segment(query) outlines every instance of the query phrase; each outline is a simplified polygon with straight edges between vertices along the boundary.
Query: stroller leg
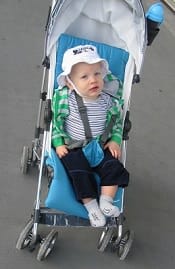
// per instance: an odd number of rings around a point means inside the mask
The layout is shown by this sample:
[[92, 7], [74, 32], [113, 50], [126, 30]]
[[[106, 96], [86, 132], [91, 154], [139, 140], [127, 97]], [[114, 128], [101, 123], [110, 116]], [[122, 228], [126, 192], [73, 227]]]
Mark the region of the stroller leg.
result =
[[37, 194], [36, 203], [34, 211], [34, 220], [32, 233], [33, 233], [32, 239], [30, 245], [30, 250], [33, 250], [38, 242], [41, 242], [41, 239], [39, 235], [38, 237], [38, 226], [40, 218], [40, 194], [41, 190], [42, 174], [44, 162], [45, 152], [45, 148], [47, 135], [47, 131], [44, 131], [43, 142], [43, 147], [41, 157], [40, 168], [38, 182]]

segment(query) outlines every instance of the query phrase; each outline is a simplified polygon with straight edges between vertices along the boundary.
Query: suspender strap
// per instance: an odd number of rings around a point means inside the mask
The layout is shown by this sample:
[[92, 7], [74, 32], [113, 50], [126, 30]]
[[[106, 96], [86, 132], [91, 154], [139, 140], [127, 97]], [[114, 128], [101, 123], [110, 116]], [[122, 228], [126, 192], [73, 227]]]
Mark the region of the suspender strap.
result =
[[[88, 140], [92, 139], [92, 135], [91, 131], [87, 114], [87, 110], [83, 102], [83, 100], [81, 96], [79, 96], [75, 91], [75, 95], [77, 103], [77, 104], [81, 119], [83, 123], [85, 132], [86, 139]], [[112, 115], [109, 123], [105, 130], [101, 136], [100, 141], [100, 145], [103, 146], [106, 142], [108, 138], [108, 136], [112, 129], [115, 123], [117, 117], [116, 115]]]
[[83, 102], [83, 100], [81, 96], [79, 96], [75, 91], [75, 95], [77, 103], [78, 108], [82, 122], [83, 122], [85, 134], [87, 140], [88, 140], [92, 139], [92, 135], [90, 127], [88, 118], [87, 114], [87, 110]]

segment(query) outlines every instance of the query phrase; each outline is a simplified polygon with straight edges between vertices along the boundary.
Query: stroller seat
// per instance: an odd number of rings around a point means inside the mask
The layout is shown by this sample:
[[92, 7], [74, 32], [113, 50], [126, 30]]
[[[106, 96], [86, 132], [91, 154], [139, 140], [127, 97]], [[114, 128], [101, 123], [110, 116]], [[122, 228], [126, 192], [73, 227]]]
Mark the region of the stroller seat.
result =
[[[49, 208], [58, 210], [67, 214], [88, 219], [88, 214], [85, 208], [81, 203], [77, 201], [71, 184], [64, 168], [61, 162], [53, 149], [52, 149], [50, 154], [46, 158], [46, 165], [47, 165], [53, 168], [54, 173], [45, 203], [46, 207]], [[76, 37], [66, 34], [61, 34], [57, 42], [56, 63], [55, 67], [54, 82], [54, 86], [55, 90], [58, 86], [57, 81], [57, 76], [62, 72], [61, 65], [64, 52], [68, 49], [77, 45], [83, 45], [88, 44], [95, 45], [101, 57], [106, 59], [109, 64], [109, 68], [113, 75], [123, 82], [125, 74], [125, 68], [129, 58], [129, 53], [121, 48], [113, 47], [105, 44]], [[123, 189], [119, 188], [115, 198], [114, 199], [114, 204], [121, 210], [123, 198]], [[98, 186], [101, 179], [96, 175], [94, 175], [97, 181]]]

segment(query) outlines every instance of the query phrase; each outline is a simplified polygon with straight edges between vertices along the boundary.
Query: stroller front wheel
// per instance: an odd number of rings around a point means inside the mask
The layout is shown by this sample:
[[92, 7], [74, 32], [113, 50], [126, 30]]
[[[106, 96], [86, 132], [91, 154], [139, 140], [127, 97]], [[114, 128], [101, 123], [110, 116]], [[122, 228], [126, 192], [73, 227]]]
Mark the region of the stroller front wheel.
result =
[[32, 235], [33, 223], [33, 219], [30, 219], [24, 228], [19, 236], [19, 237], [16, 244], [16, 248], [19, 250], [26, 248], [30, 243], [32, 239]]
[[112, 238], [113, 237], [114, 229], [113, 227], [105, 227], [105, 228], [102, 233], [98, 243], [97, 249], [101, 252], [104, 252]]
[[124, 260], [127, 256], [129, 252], [133, 242], [134, 237], [134, 233], [135, 232], [127, 230], [129, 231], [126, 231], [122, 237], [120, 242], [118, 246], [118, 256], [120, 260]]
[[44, 260], [50, 253], [52, 250], [55, 244], [56, 240], [58, 236], [58, 232], [53, 229], [47, 236], [43, 241], [40, 246], [37, 257], [37, 260], [40, 261]]

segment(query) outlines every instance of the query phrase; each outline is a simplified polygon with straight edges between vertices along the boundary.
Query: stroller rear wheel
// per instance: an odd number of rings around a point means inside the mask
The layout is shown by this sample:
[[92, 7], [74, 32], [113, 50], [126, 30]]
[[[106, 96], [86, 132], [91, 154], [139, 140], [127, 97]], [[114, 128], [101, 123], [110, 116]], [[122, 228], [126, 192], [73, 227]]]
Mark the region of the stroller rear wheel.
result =
[[56, 240], [58, 236], [58, 232], [53, 229], [47, 236], [43, 241], [40, 246], [37, 257], [37, 260], [40, 261], [44, 260], [50, 253], [52, 250], [55, 244]]
[[114, 228], [112, 227], [105, 227], [105, 228], [102, 233], [98, 243], [97, 249], [101, 252], [104, 252], [111, 240], [113, 236], [114, 230]]
[[129, 252], [133, 242], [134, 237], [134, 233], [135, 232], [127, 230], [129, 231], [126, 231], [122, 237], [118, 246], [118, 255], [120, 260], [124, 260], [127, 256]]
[[20, 169], [23, 174], [27, 174], [29, 166], [29, 148], [28, 146], [24, 146], [22, 151], [21, 162]]
[[33, 219], [30, 219], [24, 228], [19, 236], [18, 241], [17, 239], [16, 247], [18, 250], [26, 248], [30, 243], [32, 239], [32, 233], [33, 223]]

